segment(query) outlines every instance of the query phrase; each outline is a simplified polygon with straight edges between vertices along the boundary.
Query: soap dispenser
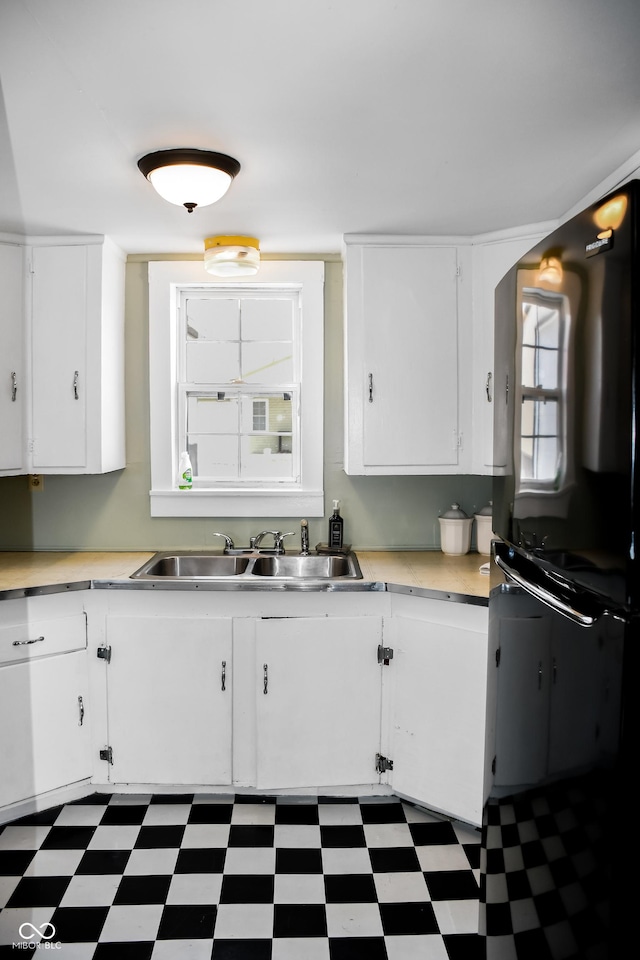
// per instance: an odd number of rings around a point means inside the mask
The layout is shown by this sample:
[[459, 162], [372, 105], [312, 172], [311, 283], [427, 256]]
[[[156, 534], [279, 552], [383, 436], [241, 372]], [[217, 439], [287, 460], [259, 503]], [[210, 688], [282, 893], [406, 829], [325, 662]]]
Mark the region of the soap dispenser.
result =
[[343, 543], [343, 526], [344, 522], [339, 510], [339, 500], [333, 500], [333, 513], [329, 519], [328, 540], [328, 545], [331, 550], [338, 550], [342, 549]]

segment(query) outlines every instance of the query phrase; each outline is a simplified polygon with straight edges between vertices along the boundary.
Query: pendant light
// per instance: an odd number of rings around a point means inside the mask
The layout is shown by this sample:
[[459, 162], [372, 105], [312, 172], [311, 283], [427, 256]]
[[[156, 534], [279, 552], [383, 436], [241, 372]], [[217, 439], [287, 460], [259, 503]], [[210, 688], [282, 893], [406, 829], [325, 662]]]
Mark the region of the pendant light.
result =
[[184, 205], [191, 214], [195, 207], [209, 205], [219, 200], [227, 191], [233, 179], [241, 169], [239, 161], [224, 154], [192, 148], [179, 148], [159, 151], [145, 155], [138, 162], [139, 169], [163, 198], [176, 205]]
[[246, 236], [214, 236], [205, 239], [204, 266], [208, 273], [220, 277], [232, 277], [247, 276], [257, 273], [260, 263], [259, 241], [255, 238]]

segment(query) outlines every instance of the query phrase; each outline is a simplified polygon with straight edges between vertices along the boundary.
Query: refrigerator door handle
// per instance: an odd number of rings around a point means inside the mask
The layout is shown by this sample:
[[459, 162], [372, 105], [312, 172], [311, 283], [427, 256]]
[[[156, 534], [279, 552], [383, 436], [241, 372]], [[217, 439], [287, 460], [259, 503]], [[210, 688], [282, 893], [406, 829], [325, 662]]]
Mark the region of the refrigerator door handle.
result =
[[504, 560], [496, 550], [495, 561], [500, 569], [521, 588], [534, 597], [569, 619], [573, 622], [586, 627], [592, 626], [608, 611], [591, 598], [585, 605], [585, 609], [579, 610], [572, 601], [560, 595], [560, 587], [555, 591], [551, 591], [541, 584], [533, 582]]

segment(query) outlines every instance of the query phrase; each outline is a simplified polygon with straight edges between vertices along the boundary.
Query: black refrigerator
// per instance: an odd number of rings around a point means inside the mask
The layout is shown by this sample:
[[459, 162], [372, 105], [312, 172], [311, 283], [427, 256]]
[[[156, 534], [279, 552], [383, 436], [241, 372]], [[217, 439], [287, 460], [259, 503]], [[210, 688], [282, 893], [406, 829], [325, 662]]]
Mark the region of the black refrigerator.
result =
[[640, 181], [630, 181], [562, 225], [515, 264], [496, 287], [495, 313], [493, 530], [495, 534], [489, 606], [490, 643], [485, 794], [482, 835], [480, 925], [488, 960], [594, 960], [625, 956], [634, 941], [636, 816], [629, 797], [639, 692], [634, 686], [640, 625], [639, 609], [640, 413]]

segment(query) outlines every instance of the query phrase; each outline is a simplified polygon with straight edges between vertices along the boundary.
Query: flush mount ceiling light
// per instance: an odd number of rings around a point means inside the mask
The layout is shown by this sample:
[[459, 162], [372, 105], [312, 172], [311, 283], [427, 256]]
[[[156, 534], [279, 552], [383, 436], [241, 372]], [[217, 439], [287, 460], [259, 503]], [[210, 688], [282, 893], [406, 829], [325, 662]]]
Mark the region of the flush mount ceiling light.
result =
[[138, 162], [139, 169], [163, 198], [177, 205], [184, 205], [191, 214], [195, 207], [209, 205], [219, 200], [227, 191], [233, 179], [240, 170], [240, 163], [231, 157], [219, 153], [192, 148], [182, 148], [158, 151], [144, 156]]
[[259, 241], [255, 238], [244, 236], [213, 236], [205, 239], [204, 265], [207, 272], [219, 277], [230, 277], [247, 276], [257, 273], [260, 263]]

